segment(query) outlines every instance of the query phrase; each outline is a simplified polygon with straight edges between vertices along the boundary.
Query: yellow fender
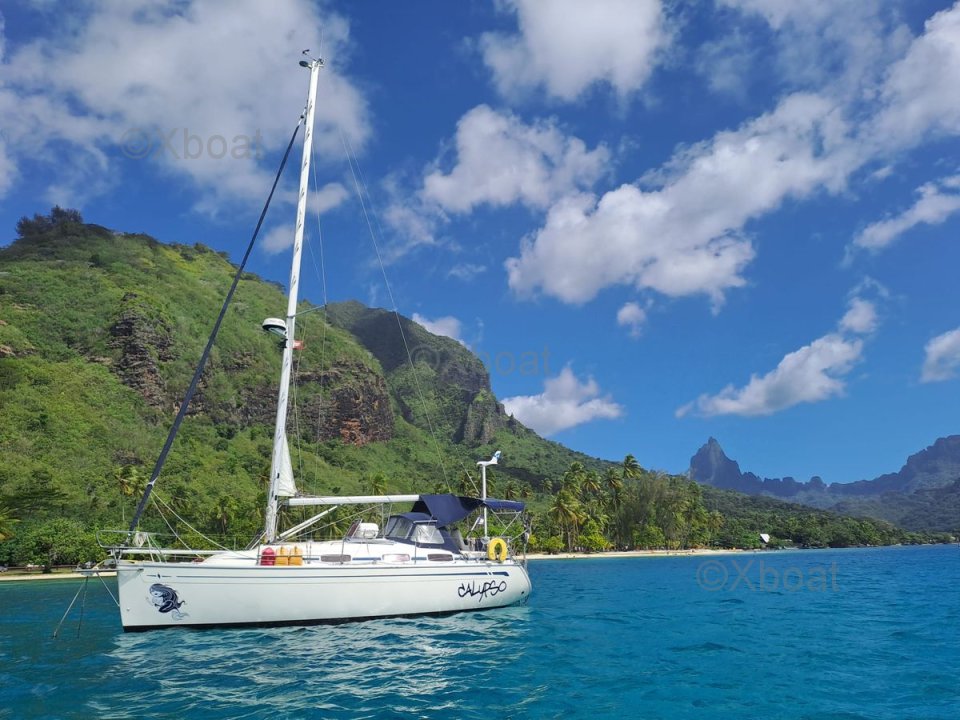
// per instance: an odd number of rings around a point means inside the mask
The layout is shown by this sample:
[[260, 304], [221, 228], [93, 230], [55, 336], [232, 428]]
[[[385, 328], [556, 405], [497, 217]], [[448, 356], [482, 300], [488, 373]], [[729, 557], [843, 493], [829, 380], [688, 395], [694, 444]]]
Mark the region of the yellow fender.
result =
[[288, 559], [288, 564], [292, 566], [303, 566], [303, 561], [302, 552], [299, 546], [294, 546], [291, 550]]
[[508, 552], [507, 543], [502, 537], [497, 537], [492, 539], [488, 545], [487, 552], [488, 559], [492, 561], [501, 562], [506, 560]]

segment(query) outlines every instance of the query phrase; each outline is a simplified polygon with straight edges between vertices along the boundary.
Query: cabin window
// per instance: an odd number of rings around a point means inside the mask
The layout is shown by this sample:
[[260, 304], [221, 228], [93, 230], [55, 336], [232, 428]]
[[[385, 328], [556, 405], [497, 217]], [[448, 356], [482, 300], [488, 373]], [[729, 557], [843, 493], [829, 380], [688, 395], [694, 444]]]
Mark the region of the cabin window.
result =
[[443, 538], [435, 524], [430, 524], [425, 523], [416, 525], [414, 539], [417, 543], [430, 544], [443, 544]]
[[440, 561], [440, 562], [453, 560], [453, 556], [449, 554], [443, 553], [431, 553], [427, 555], [429, 561]]
[[326, 563], [343, 563], [352, 561], [350, 555], [320, 555], [320, 561]]
[[410, 535], [413, 529], [413, 523], [409, 520], [401, 516], [393, 516], [388, 521], [384, 532], [384, 536], [401, 539], [407, 539]]
[[420, 544], [443, 545], [444, 539], [436, 525], [436, 521], [429, 522], [425, 521], [416, 522], [408, 517], [398, 515], [390, 518], [385, 527], [384, 536], [393, 539], [410, 541]]

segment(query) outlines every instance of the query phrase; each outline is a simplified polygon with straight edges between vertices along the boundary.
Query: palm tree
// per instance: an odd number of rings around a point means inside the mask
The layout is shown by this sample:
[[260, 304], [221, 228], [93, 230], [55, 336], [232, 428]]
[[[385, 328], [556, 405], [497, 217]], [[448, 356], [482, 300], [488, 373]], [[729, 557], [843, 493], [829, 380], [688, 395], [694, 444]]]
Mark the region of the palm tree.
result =
[[607, 508], [613, 519], [613, 525], [614, 543], [618, 548], [623, 546], [623, 529], [624, 519], [621, 514], [624, 492], [624, 484], [619, 471], [611, 466], [604, 474], [604, 482], [607, 493]]
[[331, 513], [327, 518], [327, 523], [321, 527], [327, 537], [334, 538], [342, 538], [348, 529], [348, 525], [343, 517], [339, 513], [339, 508]]
[[230, 525], [236, 514], [237, 508], [237, 504], [233, 497], [226, 495], [220, 495], [215, 502], [212, 514], [212, 518], [218, 529], [222, 535], [226, 535]]
[[718, 534], [724, 523], [724, 518], [722, 514], [715, 510], [708, 513], [706, 522], [710, 537], [711, 542], [715, 542]]
[[14, 536], [14, 525], [20, 521], [12, 517], [12, 512], [5, 503], [0, 502], [0, 543], [9, 539]]
[[601, 494], [601, 489], [599, 477], [597, 473], [593, 471], [585, 471], [580, 482], [580, 493], [581, 497], [584, 501], [589, 502], [596, 500]]
[[488, 468], [486, 479], [486, 491], [488, 497], [493, 497], [497, 496], [496, 486], [497, 488], [495, 473], [491, 472], [491, 468]]
[[477, 491], [476, 486], [467, 470], [462, 470], [457, 480], [455, 488], [456, 494], [463, 495], [474, 495]]
[[616, 469], [612, 467], [606, 470], [603, 481], [606, 488], [608, 501], [611, 507], [615, 510], [622, 504], [624, 491], [624, 484], [620, 472]]
[[364, 479], [364, 484], [371, 495], [382, 495], [386, 494], [387, 488], [387, 479], [383, 472], [378, 472]]
[[553, 503], [548, 512], [556, 521], [561, 530], [561, 534], [566, 536], [568, 551], [572, 551], [578, 532], [579, 524], [582, 518], [582, 513], [579, 503], [571, 493], [562, 489], [556, 496]]
[[[369, 494], [374, 496], [385, 495], [387, 492], [387, 478], [383, 472], [378, 471], [371, 476], [366, 476], [363, 480], [363, 486]], [[383, 522], [384, 506], [370, 506], [361, 513], [361, 518], [366, 521]]]
[[145, 480], [138, 465], [125, 465], [115, 469], [114, 474], [114, 478], [118, 484], [120, 495], [120, 502], [122, 518], [122, 522], [125, 523], [125, 504], [124, 499], [130, 497], [136, 492], [142, 492], [145, 487]]
[[564, 474], [561, 481], [561, 489], [570, 493], [577, 497], [580, 493], [580, 485], [586, 473], [586, 470], [581, 462], [574, 461]]
[[624, 459], [621, 466], [624, 479], [636, 479], [640, 477], [643, 471], [636, 459], [632, 454], [627, 454]]

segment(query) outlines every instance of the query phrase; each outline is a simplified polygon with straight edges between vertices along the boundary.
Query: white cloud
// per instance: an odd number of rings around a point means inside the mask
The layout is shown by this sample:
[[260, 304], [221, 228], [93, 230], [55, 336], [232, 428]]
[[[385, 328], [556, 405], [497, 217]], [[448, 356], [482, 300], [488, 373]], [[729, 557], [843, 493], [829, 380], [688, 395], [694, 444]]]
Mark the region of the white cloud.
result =
[[269, 254], [277, 254], [293, 246], [295, 227], [291, 224], [285, 224], [279, 226], [273, 227], [263, 238], [260, 242], [262, 249]]
[[0, 137], [0, 197], [1, 199], [13, 185], [17, 179], [19, 174], [16, 163], [7, 151], [6, 143]]
[[875, 305], [871, 302], [855, 296], [851, 301], [847, 312], [840, 321], [840, 330], [858, 334], [865, 334], [873, 332], [879, 323]]
[[448, 277], [453, 277], [463, 281], [468, 281], [483, 273], [487, 270], [486, 266], [472, 263], [459, 263], [450, 269], [447, 273]]
[[743, 11], [761, 15], [774, 29], [780, 29], [789, 22], [814, 23], [820, 24], [823, 20], [836, 14], [836, 3], [831, 0], [807, 0], [801, 4], [788, 0], [717, 0], [720, 5], [738, 8]]
[[417, 313], [413, 313], [412, 319], [433, 334], [448, 337], [457, 341], [465, 345], [461, 337], [462, 329], [462, 324], [460, 320], [452, 316], [445, 316], [431, 320]]
[[311, 193], [308, 198], [308, 202], [311, 212], [322, 215], [327, 212], [334, 209], [344, 202], [350, 195], [344, 186], [336, 182], [331, 182], [322, 187], [315, 193], [311, 189]]
[[829, 334], [800, 349], [785, 356], [774, 370], [762, 376], [752, 375], [748, 384], [738, 390], [730, 384], [715, 396], [702, 395], [694, 402], [676, 411], [679, 418], [693, 409], [703, 416], [725, 415], [729, 414], [749, 416], [769, 415], [801, 403], [817, 402], [843, 393], [845, 385], [840, 378], [850, 370], [861, 355], [863, 344], [861, 339], [846, 339], [837, 334]]
[[[308, 201], [308, 216], [305, 226], [307, 230], [305, 234], [308, 240], [311, 234], [310, 230], [315, 227], [315, 214], [322, 214], [340, 205], [348, 196], [346, 189], [338, 183], [329, 183], [317, 192], [310, 195]], [[273, 228], [260, 240], [262, 249], [269, 254], [275, 254], [285, 251], [293, 246], [295, 228], [294, 224], [284, 224]], [[310, 217], [311, 212], [314, 216]]]
[[754, 257], [753, 246], [741, 233], [747, 221], [777, 208], [787, 197], [801, 198], [823, 188], [838, 192], [858, 160], [845, 146], [846, 128], [833, 104], [822, 98], [805, 93], [787, 97], [774, 111], [748, 123], [736, 131], [719, 132], [712, 140], [679, 152], [663, 171], [651, 179], [660, 182], [659, 189], [644, 191], [634, 185], [624, 185], [598, 198], [585, 194], [567, 196], [550, 207], [544, 226], [524, 241], [519, 256], [506, 261], [510, 287], [520, 295], [540, 291], [571, 303], [583, 303], [604, 288], [615, 284], [631, 284], [673, 296], [706, 294], [719, 306], [726, 290], [744, 285], [743, 269]]
[[647, 318], [645, 310], [639, 306], [637, 302], [628, 302], [619, 309], [616, 317], [618, 325], [628, 327], [631, 337], [637, 338], [640, 336], [642, 327]]
[[815, 88], [822, 92], [844, 95], [852, 101], [873, 90], [882, 69], [902, 53], [909, 40], [909, 30], [900, 24], [896, 14], [883, 7], [883, 3], [867, 2], [836, 2], [832, 0], [805, 0], [799, 3], [788, 0], [719, 0], [720, 5], [734, 8], [745, 14], [760, 15], [770, 27], [775, 50], [773, 54], [764, 53], [764, 63], [776, 65], [778, 79], [796, 88]]
[[885, 165], [870, 173], [869, 178], [874, 181], [881, 181], [891, 176], [896, 171], [892, 165]]
[[384, 212], [384, 218], [387, 224], [396, 231], [397, 239], [384, 252], [383, 259], [385, 263], [391, 263], [402, 257], [417, 247], [437, 245], [438, 241], [435, 236], [439, 219], [434, 210], [427, 210], [417, 204], [415, 200], [405, 198], [391, 203]]
[[[787, 76], [794, 85], [816, 87], [818, 91], [790, 93], [770, 112], [679, 152], [659, 171], [597, 197], [582, 193], [565, 196], [550, 206], [543, 227], [524, 238], [518, 256], [506, 261], [510, 287], [520, 296], [541, 292], [569, 303], [585, 303], [606, 287], [623, 284], [675, 296], [706, 294], [717, 310], [729, 289], [745, 285], [744, 272], [756, 254], [745, 227], [751, 221], [777, 210], [786, 199], [804, 199], [818, 192], [842, 193], [852, 175], [867, 163], [886, 162], [933, 134], [960, 134], [960, 94], [953, 91], [954, 78], [960, 77], [960, 3], [928, 20], [923, 35], [913, 40], [894, 14], [868, 3], [835, 3], [822, 0], [800, 4], [777, 0], [727, 0], [725, 4], [762, 15], [776, 34]], [[872, 226], [858, 238], [858, 243], [884, 244], [916, 222], [938, 221], [954, 211], [955, 194], [927, 187], [927, 196], [904, 216]], [[828, 77], [805, 71], [807, 67], [843, 69]]]
[[960, 210], [960, 175], [956, 175], [935, 183], [928, 183], [918, 188], [919, 198], [913, 206], [896, 216], [870, 224], [854, 238], [854, 246], [876, 251], [885, 248], [906, 232], [920, 224], [935, 225], [943, 223], [952, 215]]
[[935, 382], [948, 380], [954, 378], [960, 368], [960, 327], [932, 338], [925, 346], [925, 357], [921, 374], [921, 382]]
[[607, 83], [622, 97], [641, 88], [651, 73], [660, 53], [670, 42], [660, 0], [554, 0], [547, 2], [536, 0], [510, 0], [502, 5], [517, 15], [519, 34], [511, 35], [489, 33], [482, 36], [480, 44], [485, 62], [492, 72], [495, 84], [502, 95], [513, 96], [541, 87], [551, 96], [568, 101], [574, 100], [594, 84]]
[[[296, 66], [299, 56], [291, 48], [316, 47], [322, 24], [324, 47], [334, 57], [346, 57], [349, 29], [344, 18], [306, 3], [282, 2], [266, 5], [253, 1], [233, 3], [226, 8], [216, 3], [198, 1], [167, 5], [138, 2], [82, 5], [78, 11], [64, 15], [50, 14], [48, 35], [8, 52], [2, 63], [4, 82], [0, 92], [0, 109], [9, 143], [19, 162], [38, 162], [74, 170], [70, 189], [82, 196], [93, 177], [115, 176], [123, 155], [149, 163], [163, 173], [188, 179], [199, 189], [197, 208], [213, 211], [221, 202], [259, 200], [272, 179], [277, 150], [284, 148], [306, 94], [307, 74]], [[360, 93], [333, 67], [322, 72], [322, 100], [317, 107], [316, 142], [320, 151], [339, 148], [338, 128], [357, 146], [361, 146], [370, 133], [366, 104]]]
[[624, 409], [609, 396], [600, 397], [600, 388], [592, 377], [581, 383], [574, 374], [570, 366], [566, 366], [558, 376], [545, 380], [543, 394], [511, 397], [503, 400], [505, 410], [527, 426], [545, 437], [570, 428], [599, 419], [614, 419], [622, 416]]
[[[875, 304], [855, 295], [850, 301], [848, 309], [838, 324], [839, 332], [828, 333], [796, 351], [787, 354], [774, 369], [762, 376], [752, 374], [749, 382], [740, 388], [729, 385], [715, 395], [702, 395], [695, 401], [680, 407], [675, 414], [681, 418], [693, 411], [702, 416], [728, 415], [755, 416], [770, 415], [802, 403], [819, 402], [842, 394], [845, 390], [844, 378], [862, 357], [864, 341], [860, 336], [870, 334], [877, 328], [878, 320]], [[871, 289], [881, 294], [884, 289], [873, 281], [864, 281], [859, 290]]]
[[717, 40], [703, 43], [697, 49], [694, 67], [697, 73], [705, 77], [710, 88], [715, 92], [740, 97], [745, 96], [746, 84], [750, 76], [749, 68], [754, 59], [755, 49], [749, 37], [735, 28]]
[[456, 213], [469, 212], [478, 205], [507, 206], [519, 203], [535, 208], [543, 208], [557, 198], [577, 188], [590, 187], [602, 176], [611, 154], [603, 145], [590, 152], [579, 138], [567, 136], [550, 120], [527, 125], [509, 112], [497, 112], [483, 104], [467, 112], [458, 122], [456, 138], [457, 163], [448, 174], [436, 169], [424, 176], [421, 198], [428, 204], [433, 204], [445, 211]]
[[909, 147], [922, 140], [927, 133], [957, 135], [960, 131], [960, 95], [956, 91], [956, 79], [960, 74], [960, 3], [940, 12], [926, 21], [924, 34], [914, 40], [905, 56], [890, 69], [882, 90], [883, 109], [875, 119], [873, 133], [878, 146], [884, 148], [900, 146]]
[[610, 151], [603, 144], [590, 151], [580, 138], [566, 135], [551, 119], [528, 124], [509, 112], [499, 112], [481, 104], [466, 113], [459, 120], [454, 142], [455, 162], [448, 171], [441, 170], [439, 159], [425, 169], [421, 186], [411, 197], [405, 184], [392, 177], [387, 184], [387, 191], [393, 198], [383, 216], [400, 238], [388, 251], [387, 260], [392, 261], [420, 246], [439, 244], [438, 230], [450, 221], [452, 215], [464, 215], [481, 206], [504, 207], [520, 204], [535, 209], [543, 209], [563, 195], [594, 185], [606, 172], [610, 159]]

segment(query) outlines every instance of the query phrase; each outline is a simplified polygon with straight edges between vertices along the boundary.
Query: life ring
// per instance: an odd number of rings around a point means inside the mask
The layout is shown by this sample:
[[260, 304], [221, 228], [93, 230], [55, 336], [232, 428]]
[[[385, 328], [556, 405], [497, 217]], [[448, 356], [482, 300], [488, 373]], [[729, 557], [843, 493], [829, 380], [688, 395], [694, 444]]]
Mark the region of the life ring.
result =
[[488, 559], [492, 561], [501, 562], [506, 561], [508, 550], [506, 541], [503, 538], [497, 537], [492, 539], [488, 545], [487, 550]]

